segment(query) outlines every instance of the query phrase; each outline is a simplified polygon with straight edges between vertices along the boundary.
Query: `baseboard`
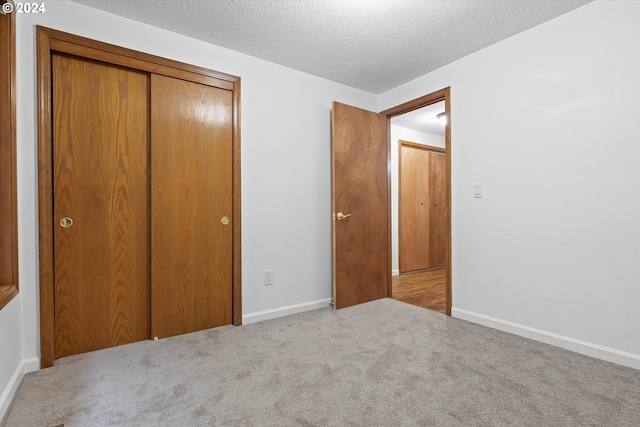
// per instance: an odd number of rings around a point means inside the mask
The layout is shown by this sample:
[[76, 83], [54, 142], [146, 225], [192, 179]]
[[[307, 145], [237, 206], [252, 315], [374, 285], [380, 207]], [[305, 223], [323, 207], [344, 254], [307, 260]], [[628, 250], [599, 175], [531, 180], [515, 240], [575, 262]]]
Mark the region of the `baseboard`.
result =
[[25, 374], [39, 370], [40, 364], [39, 358], [35, 357], [33, 358], [23, 359], [16, 369], [5, 389], [0, 397], [0, 421], [3, 419]]
[[582, 354], [614, 363], [637, 369], [640, 369], [640, 355], [626, 352], [557, 334], [480, 314], [461, 309], [452, 308], [452, 317], [457, 318], [527, 338], [576, 352]]
[[399, 276], [400, 274], [399, 269], [396, 269], [392, 270], [392, 276]]
[[315, 301], [268, 310], [243, 315], [243, 323], [244, 325], [281, 317], [293, 314], [316, 309], [328, 307], [332, 300], [330, 299], [324, 299]]

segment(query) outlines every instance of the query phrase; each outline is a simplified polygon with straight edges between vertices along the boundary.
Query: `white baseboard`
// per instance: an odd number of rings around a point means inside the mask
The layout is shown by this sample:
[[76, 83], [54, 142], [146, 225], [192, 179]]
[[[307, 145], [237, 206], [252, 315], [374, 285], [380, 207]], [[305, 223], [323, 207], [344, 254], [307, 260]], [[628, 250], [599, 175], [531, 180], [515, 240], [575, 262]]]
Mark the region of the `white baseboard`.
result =
[[452, 317], [457, 318], [534, 340], [569, 350], [589, 356], [640, 370], [640, 355], [626, 352], [584, 341], [534, 328], [495, 318], [461, 309], [452, 308]]
[[392, 272], [392, 276], [399, 276], [400, 272], [399, 273], [399, 269], [393, 269]]
[[0, 397], [0, 421], [3, 419], [25, 374], [39, 370], [40, 364], [39, 358], [35, 357], [33, 358], [23, 359], [16, 369], [5, 389]]
[[243, 315], [243, 324], [245, 325], [271, 319], [311, 310], [328, 307], [332, 300], [329, 298], [316, 301], [272, 309]]

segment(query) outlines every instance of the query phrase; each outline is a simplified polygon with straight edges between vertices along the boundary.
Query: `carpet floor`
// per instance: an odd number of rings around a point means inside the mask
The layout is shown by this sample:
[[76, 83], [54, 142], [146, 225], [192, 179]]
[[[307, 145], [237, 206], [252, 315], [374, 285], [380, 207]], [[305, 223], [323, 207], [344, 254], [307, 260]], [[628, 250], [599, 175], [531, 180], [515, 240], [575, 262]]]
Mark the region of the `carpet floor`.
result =
[[322, 309], [239, 327], [227, 326], [157, 341], [147, 341], [59, 359], [54, 367], [25, 375], [1, 426], [158, 426], [583, 426], [640, 426], [640, 371], [553, 347], [389, 299], [384, 299], [341, 310]]

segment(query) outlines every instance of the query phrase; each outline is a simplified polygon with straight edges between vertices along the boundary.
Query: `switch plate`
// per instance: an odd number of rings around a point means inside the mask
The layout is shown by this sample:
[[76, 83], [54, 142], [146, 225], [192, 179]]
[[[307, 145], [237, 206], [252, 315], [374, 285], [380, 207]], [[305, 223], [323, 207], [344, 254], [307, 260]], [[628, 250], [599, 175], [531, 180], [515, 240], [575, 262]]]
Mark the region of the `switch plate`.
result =
[[473, 189], [473, 197], [476, 198], [482, 198], [482, 184], [474, 184]]
[[265, 270], [264, 273], [264, 285], [273, 285], [273, 270]]

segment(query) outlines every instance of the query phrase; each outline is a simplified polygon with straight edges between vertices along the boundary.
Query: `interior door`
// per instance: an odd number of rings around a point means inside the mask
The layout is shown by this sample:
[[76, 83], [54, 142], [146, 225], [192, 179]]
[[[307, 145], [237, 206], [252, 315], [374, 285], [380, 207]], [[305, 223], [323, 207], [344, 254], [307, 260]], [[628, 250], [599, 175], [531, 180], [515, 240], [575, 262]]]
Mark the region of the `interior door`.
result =
[[55, 53], [52, 58], [53, 90], [53, 170], [55, 337], [55, 358], [146, 339], [150, 337], [149, 303], [149, 195], [148, 74], [121, 67]]
[[387, 121], [386, 116], [343, 104], [334, 101], [332, 108], [332, 189], [334, 218], [333, 223], [333, 273], [334, 307], [338, 309], [381, 298], [387, 297], [389, 265], [389, 195], [387, 133]]
[[160, 338], [230, 324], [232, 316], [232, 91], [154, 74], [151, 78], [152, 122], [152, 147], [151, 152], [152, 174], [151, 184], [152, 252], [152, 336]]

